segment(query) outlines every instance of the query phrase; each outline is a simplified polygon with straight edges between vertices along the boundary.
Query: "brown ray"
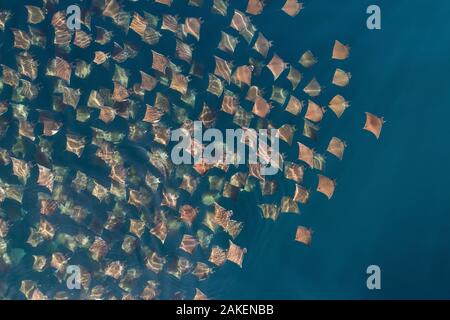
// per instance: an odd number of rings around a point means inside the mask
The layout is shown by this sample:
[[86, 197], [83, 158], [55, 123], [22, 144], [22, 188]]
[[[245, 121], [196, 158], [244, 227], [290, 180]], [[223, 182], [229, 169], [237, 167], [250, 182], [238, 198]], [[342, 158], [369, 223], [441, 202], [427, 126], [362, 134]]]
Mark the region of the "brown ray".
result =
[[156, 124], [152, 124], [152, 132], [153, 133], [154, 141], [161, 144], [165, 146], [169, 143], [171, 136], [171, 129], [167, 127], [160, 123]]
[[38, 231], [42, 237], [46, 240], [50, 240], [54, 237], [55, 233], [55, 227], [45, 219], [41, 219], [39, 224], [39, 228]]
[[71, 106], [74, 108], [76, 108], [79, 102], [81, 96], [81, 92], [80, 89], [75, 89], [63, 86], [65, 87], [61, 88], [63, 89], [63, 103], [67, 105]]
[[269, 51], [272, 46], [272, 42], [266, 39], [264, 35], [260, 32], [259, 31], [258, 37], [254, 45], [253, 44], [253, 49], [259, 53], [265, 58], [266, 58]]
[[171, 6], [173, 0], [155, 0], [155, 3], [159, 3], [165, 5], [169, 7]]
[[316, 96], [320, 95], [322, 88], [315, 78], [314, 77], [304, 89], [303, 91], [312, 97], [316, 97]]
[[287, 97], [288, 91], [285, 89], [275, 85], [273, 85], [272, 88], [272, 93], [270, 99], [271, 100], [276, 102], [281, 105], [283, 105], [285, 102]]
[[219, 97], [222, 95], [224, 89], [224, 85], [221, 79], [216, 76], [213, 74], [209, 74], [209, 78], [207, 91]]
[[363, 129], [368, 131], [374, 134], [378, 140], [382, 129], [382, 127], [385, 122], [383, 117], [378, 117], [368, 112], [365, 112], [366, 116], [366, 121]]
[[118, 261], [112, 261], [114, 262], [110, 262], [105, 268], [103, 273], [107, 276], [113, 277], [112, 278], [117, 280], [122, 277], [122, 276], [124, 272], [124, 265], [122, 262]]
[[291, 162], [287, 162], [285, 163], [284, 172], [284, 177], [287, 179], [292, 180], [298, 183], [301, 183], [303, 179], [304, 173], [304, 167], [295, 163]]
[[143, 121], [151, 123], [155, 123], [159, 122], [159, 121], [164, 114], [163, 112], [162, 112], [158, 109], [149, 105], [147, 105], [147, 109], [145, 113], [144, 119], [141, 120]]
[[198, 42], [200, 39], [200, 30], [202, 22], [203, 21], [199, 18], [187, 17], [185, 20], [185, 30], [188, 34], [192, 35]]
[[142, 71], [140, 71], [141, 77], [141, 83], [140, 85], [141, 89], [148, 91], [151, 91], [156, 87], [157, 83], [157, 79], [150, 75], [149, 75]]
[[162, 195], [163, 195], [161, 203], [161, 206], [166, 206], [172, 209], [176, 210], [177, 204], [177, 203], [179, 196], [176, 192], [164, 191]]
[[66, 150], [75, 154], [80, 158], [83, 151], [85, 146], [85, 141], [83, 137], [78, 136], [71, 134], [67, 134], [66, 137]]
[[293, 134], [294, 136], [295, 130], [296, 130], [294, 126], [287, 124], [285, 124], [278, 128], [278, 132], [280, 139], [284, 141], [290, 145], [292, 144]]
[[113, 34], [112, 31], [109, 31], [101, 27], [97, 26], [96, 27], [96, 37], [95, 42], [101, 44], [99, 45], [104, 45], [110, 42], [112, 38]]
[[3, 31], [5, 30], [5, 27], [8, 20], [10, 19], [12, 15], [10, 11], [4, 10], [2, 11], [0, 11], [0, 30]]
[[314, 102], [310, 100], [308, 100], [308, 105], [307, 110], [304, 118], [314, 122], [319, 122], [322, 120], [325, 109], [321, 107]]
[[6, 221], [1, 218], [0, 219], [0, 238], [5, 238], [7, 236], [9, 229], [9, 225], [8, 221]]
[[290, 69], [287, 78], [291, 83], [293, 90], [295, 90], [302, 79], [302, 74], [296, 69], [292, 66], [290, 66]]
[[335, 73], [333, 77], [332, 83], [337, 86], [344, 87], [346, 87], [349, 83], [351, 76], [351, 74], [344, 71], [340, 69], [336, 69]]
[[196, 190], [198, 185], [198, 179], [190, 175], [183, 175], [182, 181], [180, 185], [180, 189], [182, 189], [188, 192], [188, 193], [192, 195]]
[[177, 39], [176, 42], [176, 47], [175, 54], [176, 52], [176, 57], [190, 64], [192, 60], [193, 48], [192, 46], [188, 44]]
[[261, 97], [257, 97], [255, 102], [253, 106], [252, 112], [256, 115], [262, 118], [265, 118], [270, 111], [271, 107], [272, 107], [270, 103], [268, 103], [265, 99]]
[[[158, 284], [154, 281], [147, 281], [147, 285], [144, 288], [141, 294], [140, 293], [140, 298], [142, 298], [142, 300], [153, 300], [157, 297], [159, 293], [158, 288]], [[162, 1], [171, 2], [171, 0], [154, 0], [157, 1]]]
[[60, 29], [55, 29], [55, 31], [54, 44], [55, 44], [61, 47], [65, 48], [69, 46], [72, 39], [72, 34], [67, 27], [64, 27]]
[[215, 69], [214, 74], [222, 78], [228, 82], [229, 84], [231, 80], [231, 74], [233, 66], [232, 63], [221, 58], [216, 56], [214, 56], [215, 60]]
[[1, 148], [0, 149], [0, 164], [3, 165], [8, 165], [11, 161], [10, 157], [9, 152], [8, 150]]
[[167, 224], [163, 221], [159, 221], [150, 231], [150, 233], [160, 240], [164, 245], [165, 240], [167, 236], [168, 232]]
[[216, 120], [216, 113], [205, 103], [199, 116], [199, 120], [202, 121], [203, 125], [207, 128], [209, 128], [213, 126]]
[[180, 244], [180, 249], [190, 254], [194, 251], [198, 244], [198, 240], [194, 237], [193, 236], [188, 234], [184, 234]]
[[221, 40], [218, 46], [219, 49], [230, 54], [233, 54], [237, 45], [239, 41], [238, 38], [232, 36], [225, 32], [221, 31]]
[[1, 65], [3, 70], [3, 79], [2, 79], [4, 83], [13, 87], [17, 87], [19, 83], [19, 74], [14, 70], [10, 68], [5, 65]]
[[336, 137], [332, 137], [327, 148], [327, 151], [335, 156], [339, 159], [342, 160], [344, 151], [346, 147], [347, 146], [345, 142]]
[[330, 200], [333, 195], [335, 188], [336, 182], [333, 180], [325, 176], [318, 174], [319, 182], [318, 181], [317, 191], [326, 195]]
[[92, 36], [81, 30], [77, 30], [75, 33], [74, 44], [75, 45], [83, 49], [87, 47], [91, 44], [92, 40]]
[[239, 98], [231, 92], [230, 91], [226, 91], [223, 98], [221, 108], [220, 110], [225, 112], [231, 115], [234, 115], [239, 105]]
[[290, 16], [293, 17], [297, 15], [303, 7], [303, 4], [298, 2], [297, 0], [287, 0], [282, 8], [283, 11]]
[[257, 15], [261, 14], [264, 8], [264, 2], [261, 0], [249, 0], [247, 6], [246, 13], [252, 14], [253, 15]]
[[299, 152], [298, 159], [303, 161], [307, 164], [312, 168], [313, 168], [314, 164], [313, 165], [314, 151], [305, 145], [299, 142], [297, 142], [299, 147]]
[[67, 265], [69, 259], [62, 253], [60, 252], [54, 252], [51, 257], [51, 260], [50, 265], [58, 272], [63, 272], [65, 269]]
[[294, 201], [299, 202], [303, 204], [307, 203], [309, 199], [310, 193], [310, 191], [302, 186], [298, 184], [296, 184], [296, 187], [295, 192], [293, 198]]
[[115, 109], [105, 106], [101, 106], [100, 109], [99, 119], [106, 123], [108, 123], [114, 120], [116, 115], [116, 113]]
[[29, 163], [23, 160], [12, 157], [10, 157], [12, 164], [13, 174], [17, 176], [24, 184], [27, 180], [30, 175], [30, 169], [31, 167]]
[[114, 82], [114, 89], [112, 97], [113, 101], [118, 102], [122, 102], [128, 99], [129, 95], [128, 89], [124, 87], [124, 86], [117, 82]]
[[[203, 280], [209, 277], [209, 275], [213, 272], [211, 268], [205, 263], [199, 262], [198, 261], [195, 268], [192, 272], [192, 274], [198, 278], [199, 280]], [[195, 296], [194, 299], [195, 301]]]
[[151, 45], [155, 45], [159, 42], [162, 35], [158, 31], [153, 28], [149, 26], [145, 30], [143, 38], [142, 36], [143, 41]]
[[96, 236], [94, 241], [89, 248], [89, 251], [91, 256], [93, 260], [98, 261], [102, 260], [104, 256], [108, 253], [109, 249], [109, 247], [105, 240], [104, 240], [100, 237]]
[[249, 18], [243, 13], [238, 10], [234, 10], [234, 14], [232, 18], [230, 26], [237, 31], [240, 32], [246, 28], [249, 22]]
[[35, 125], [30, 123], [30, 122], [24, 120], [20, 120], [19, 123], [19, 134], [24, 137], [26, 137], [33, 141], [35, 140], [34, 131]]
[[292, 199], [292, 198], [286, 196], [281, 198], [281, 212], [290, 213], [299, 214], [300, 212], [297, 202]]
[[16, 60], [19, 73], [26, 76], [32, 80], [35, 80], [37, 76], [39, 64], [37, 60], [35, 60], [31, 54], [27, 52], [23, 52], [21, 53], [20, 53], [16, 56]]
[[277, 220], [280, 212], [278, 206], [274, 204], [262, 204], [257, 206], [261, 209], [261, 211], [263, 218], [268, 219], [275, 221]]
[[147, 268], [157, 274], [162, 271], [163, 268], [166, 262], [166, 260], [164, 257], [160, 257], [156, 252], [152, 252], [146, 259], [145, 264]]
[[253, 68], [252, 66], [245, 65], [237, 67], [232, 77], [233, 83], [234, 83], [239, 86], [242, 86], [242, 84], [246, 84], [247, 86], [251, 86], [251, 79]]
[[31, 42], [31, 36], [26, 32], [22, 30], [11, 28], [12, 33], [13, 31], [14, 39], [14, 48], [18, 48], [20, 49], [27, 50], [30, 48]]
[[40, 202], [40, 213], [43, 215], [49, 216], [53, 215], [56, 210], [58, 207], [58, 202], [51, 199], [41, 199]]
[[39, 256], [33, 255], [34, 260], [33, 265], [33, 270], [37, 271], [38, 272], [42, 272], [47, 266], [47, 258], [44, 256]]
[[193, 207], [189, 205], [184, 205], [180, 208], [179, 213], [180, 211], [180, 219], [184, 221], [190, 226], [191, 226], [193, 221], [194, 221], [197, 216], [198, 212], [198, 209]]
[[178, 28], [178, 17], [173, 15], [165, 14], [164, 16], [163, 14], [163, 19], [161, 27], [161, 30], [166, 30], [176, 33]]
[[301, 56], [299, 62], [302, 66], [306, 68], [310, 68], [312, 66], [317, 63], [317, 59], [314, 57], [313, 53], [309, 50], [308, 50]]
[[342, 60], [344, 60], [348, 58], [350, 49], [349, 46], [343, 44], [337, 40], [336, 40], [334, 44], [332, 56], [333, 59]]
[[246, 248], [242, 248], [233, 243], [230, 239], [229, 241], [229, 246], [227, 254], [227, 260], [236, 264], [240, 267], [242, 268], [243, 258], [244, 258], [244, 254], [248, 252]]
[[233, 214], [232, 210], [227, 210], [216, 203], [213, 205], [215, 206], [214, 213], [214, 219], [215, 223], [221, 226], [223, 227], [221, 228], [227, 229], [230, 219]]
[[303, 105], [302, 101], [298, 100], [295, 96], [291, 95], [289, 100], [286, 106], [285, 111], [286, 111], [294, 115], [298, 115], [302, 111]]
[[95, 51], [95, 57], [93, 61], [93, 62], [99, 65], [103, 64], [110, 56], [108, 53], [105, 53], [101, 51]]
[[129, 232], [135, 235], [140, 239], [145, 229], [145, 223], [141, 220], [134, 219], [130, 219], [130, 221]]
[[109, 196], [108, 189], [99, 183], [95, 181], [94, 182], [94, 187], [91, 192], [93, 196], [99, 200], [101, 202], [105, 201], [108, 197]]
[[306, 228], [302, 226], [298, 226], [296, 231], [295, 240], [302, 243], [306, 245], [309, 245], [311, 241], [312, 233], [311, 229]]
[[349, 105], [348, 101], [346, 101], [344, 97], [340, 95], [335, 95], [337, 96], [333, 97], [329, 103], [329, 108], [335, 113], [338, 118], [340, 118], [346, 109]]
[[160, 72], [164, 74], [166, 70], [166, 68], [169, 62], [167, 58], [163, 55], [152, 50], [152, 57], [153, 55], [152, 62], [152, 69], [153, 69]]
[[49, 169], [43, 166], [38, 164], [39, 174], [38, 181], [37, 179], [37, 184], [42, 186], [45, 187], [52, 192], [53, 190], [54, 176], [53, 172]]
[[185, 95], [187, 93], [188, 87], [188, 81], [189, 81], [187, 77], [180, 73], [172, 73], [172, 80], [170, 86], [170, 88], [176, 91], [177, 91], [183, 95]]
[[248, 90], [246, 96], [246, 100], [248, 100], [254, 102], [255, 102], [257, 97], [262, 97], [263, 95], [263, 90], [262, 90], [256, 86], [251, 86]]
[[269, 70], [270, 70], [274, 78], [275, 81], [288, 66], [289, 65], [282, 60], [277, 54], [276, 54], [275, 53], [271, 60], [267, 66]]
[[64, 11], [57, 11], [52, 17], [51, 23], [52, 25], [55, 29], [60, 29], [65, 28], [67, 27], [66, 22], [66, 15]]
[[135, 12], [133, 16], [133, 18], [130, 25], [130, 29], [131, 29], [136, 32], [139, 36], [143, 37], [148, 24], [144, 17], [143, 17], [136, 12]]
[[230, 184], [234, 186], [239, 188], [243, 188], [245, 185], [247, 178], [248, 174], [244, 172], [236, 172], [230, 179]]
[[212, 12], [223, 16], [227, 16], [227, 13], [229, 4], [227, 0], [213, 0], [213, 6], [211, 10]]
[[235, 239], [241, 232], [244, 227], [244, 223], [239, 221], [234, 220], [230, 220], [229, 224], [228, 222], [228, 227], [226, 231], [232, 239]]
[[69, 63], [65, 60], [59, 57], [54, 58], [49, 64], [47, 71], [47, 75], [54, 76], [64, 80], [68, 83], [70, 82], [71, 74], [71, 67]]
[[122, 185], [125, 185], [126, 183], [127, 171], [125, 167], [121, 164], [119, 163], [117, 163], [111, 166], [110, 178], [115, 181]]

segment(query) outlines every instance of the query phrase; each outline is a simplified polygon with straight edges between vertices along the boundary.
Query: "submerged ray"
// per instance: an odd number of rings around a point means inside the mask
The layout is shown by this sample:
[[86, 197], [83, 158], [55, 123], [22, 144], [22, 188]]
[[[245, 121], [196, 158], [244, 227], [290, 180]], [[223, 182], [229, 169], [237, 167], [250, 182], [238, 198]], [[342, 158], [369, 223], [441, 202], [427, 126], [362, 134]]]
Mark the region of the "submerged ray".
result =
[[383, 117], [378, 117], [368, 112], [365, 112], [366, 117], [366, 121], [363, 129], [368, 131], [375, 135], [375, 136], [378, 140], [381, 133], [382, 127], [385, 122]]
[[292, 17], [297, 15], [301, 10], [303, 8], [303, 4], [298, 2], [297, 0], [287, 0], [283, 6], [282, 9], [285, 13]]
[[349, 46], [342, 44], [340, 41], [336, 40], [334, 44], [332, 56], [333, 59], [340, 60], [344, 60], [348, 58], [349, 56], [350, 49]]

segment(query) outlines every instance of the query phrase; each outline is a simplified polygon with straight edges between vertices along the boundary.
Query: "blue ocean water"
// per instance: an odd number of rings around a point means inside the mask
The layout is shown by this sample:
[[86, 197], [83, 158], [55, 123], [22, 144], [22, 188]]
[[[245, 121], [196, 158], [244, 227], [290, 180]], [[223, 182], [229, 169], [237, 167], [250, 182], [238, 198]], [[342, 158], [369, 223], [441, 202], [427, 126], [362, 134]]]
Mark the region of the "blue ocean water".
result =
[[[287, 19], [280, 14], [272, 21], [258, 21], [258, 26], [274, 40], [280, 53], [295, 59], [296, 55], [308, 48], [317, 53], [330, 51], [330, 39], [340, 39], [351, 46], [351, 56], [347, 68], [353, 74], [348, 93], [352, 104], [339, 122], [335, 123], [337, 130], [348, 143], [344, 161], [332, 169], [337, 181], [337, 188], [333, 198], [327, 202], [315, 194], [301, 216], [301, 222], [315, 230], [311, 247], [300, 246], [291, 240], [296, 228], [291, 219], [284, 217], [274, 223], [258, 222], [252, 229], [252, 238], [242, 273], [232, 268], [221, 270], [216, 278], [225, 277], [230, 281], [218, 291], [223, 298], [342, 299], [450, 299], [449, 211], [447, 163], [450, 159], [450, 151], [447, 146], [449, 106], [448, 73], [450, 69], [448, 16], [450, 12], [450, 3], [443, 1], [408, 0], [402, 1], [337, 1], [318, 0], [306, 2], [304, 12], [293, 19]], [[364, 110], [385, 117], [386, 121], [379, 142], [361, 130], [364, 120]], [[382, 30], [366, 29], [366, 8], [372, 4], [380, 5], [382, 15]], [[381, 267], [381, 290], [368, 290], [366, 286], [366, 268], [373, 263]], [[327, 58], [319, 59], [318, 67], [326, 68]], [[323, 124], [321, 130], [327, 130]]]
[[[319, 132], [325, 135], [335, 132], [349, 144], [342, 163], [328, 158], [327, 172], [337, 180], [337, 190], [330, 201], [315, 192], [300, 216], [284, 214], [275, 222], [263, 220], [256, 206], [257, 195], [244, 196], [234, 205], [235, 215], [245, 218], [246, 226], [239, 238], [239, 243], [248, 249], [242, 269], [229, 263], [218, 269], [212, 277], [199, 286], [209, 297], [217, 299], [356, 299], [450, 298], [449, 211], [446, 164], [450, 159], [446, 141], [449, 93], [448, 84], [450, 37], [446, 20], [450, 12], [450, 3], [443, 1], [408, 0], [382, 1], [349, 0], [345, 1], [305, 0], [305, 8], [297, 17], [289, 18], [279, 10], [281, 1], [268, 1], [267, 14], [251, 18], [256, 26], [273, 41], [277, 52], [288, 61], [297, 61], [300, 54], [309, 49], [318, 57], [319, 62], [312, 72], [331, 91], [330, 71], [334, 70], [330, 55], [335, 38], [351, 45], [351, 58], [339, 65], [352, 73], [351, 85], [342, 92], [352, 105], [338, 122], [326, 116]], [[386, 121], [379, 141], [363, 129], [365, 110], [384, 117]], [[380, 5], [382, 15], [382, 30], [366, 29], [366, 8], [371, 4]], [[381, 290], [368, 290], [366, 286], [366, 267], [374, 264], [381, 267]], [[307, 247], [293, 241], [296, 227], [300, 224], [314, 229], [312, 244]], [[71, 164], [89, 173], [89, 160]], [[27, 226], [23, 226], [23, 235], [16, 235], [17, 243], [26, 240]], [[74, 114], [65, 114], [64, 121], [70, 126]], [[96, 81], [110, 81], [103, 74], [96, 74]], [[160, 285], [169, 287], [175, 284], [168, 280]], [[14, 60], [12, 56], [3, 56], [1, 61]], [[19, 271], [17, 276], [23, 278], [28, 271]], [[74, 161], [63, 155], [60, 161]], [[323, 150], [328, 141], [320, 141]], [[207, 56], [209, 48], [200, 50]], [[40, 100], [45, 103], [45, 92]], [[217, 45], [211, 41], [211, 49]]]

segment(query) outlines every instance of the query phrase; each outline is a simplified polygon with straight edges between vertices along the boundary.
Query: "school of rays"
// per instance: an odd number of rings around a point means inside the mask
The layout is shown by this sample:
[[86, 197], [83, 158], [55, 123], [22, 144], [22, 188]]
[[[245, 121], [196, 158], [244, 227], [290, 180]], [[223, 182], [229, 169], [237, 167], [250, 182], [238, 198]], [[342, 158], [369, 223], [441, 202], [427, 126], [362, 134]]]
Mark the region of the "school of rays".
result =
[[[339, 64], [350, 57], [350, 47], [339, 40], [331, 40], [329, 54], [334, 66], [328, 78], [304, 77], [304, 70], [313, 68], [319, 61], [312, 51], [298, 53], [298, 61], [287, 61], [277, 52], [276, 47], [252, 22], [251, 16], [273, 14], [265, 11], [263, 0], [251, 0], [236, 7], [233, 0], [160, 0], [136, 1], [94, 0], [81, 4], [81, 29], [70, 30], [65, 8], [58, 0], [44, 0], [40, 6], [24, 4], [20, 13], [0, 8], [0, 43], [8, 53], [0, 58], [0, 296], [31, 299], [159, 299], [168, 280], [188, 284], [191, 290], [181, 285], [170, 294], [170, 298], [207, 299], [209, 294], [201, 286], [216, 269], [228, 262], [244, 268], [246, 249], [238, 238], [245, 225], [239, 218], [243, 214], [229, 208], [243, 193], [258, 193], [262, 201], [257, 204], [263, 219], [277, 220], [285, 213], [297, 214], [313, 193], [323, 194], [324, 199], [332, 198], [336, 185], [331, 173], [325, 172], [326, 153], [342, 161], [346, 146], [344, 139], [338, 136], [323, 137], [319, 134], [321, 119], [331, 116], [337, 121], [350, 105], [344, 93], [330, 97], [328, 105], [320, 105], [317, 99], [331, 86], [346, 90], [352, 75]], [[201, 163], [175, 166], [171, 161], [171, 131], [180, 127], [192, 133], [194, 120], [200, 120], [205, 128], [253, 128], [276, 129], [284, 148], [295, 149], [295, 155], [280, 153], [281, 166], [277, 176], [261, 175], [261, 164], [239, 165]], [[308, 11], [295, 0], [273, 1], [288, 19]], [[69, 265], [81, 266], [81, 290], [68, 290], [66, 283]], [[384, 119], [367, 112], [364, 128], [379, 138]], [[291, 237], [302, 245], [311, 244], [312, 230], [300, 224]], [[327, 140], [327, 150], [315, 150], [318, 137]], [[211, 48], [209, 55], [197, 55], [201, 46]], [[205, 146], [193, 140], [192, 154]], [[22, 242], [12, 237], [25, 232]]]

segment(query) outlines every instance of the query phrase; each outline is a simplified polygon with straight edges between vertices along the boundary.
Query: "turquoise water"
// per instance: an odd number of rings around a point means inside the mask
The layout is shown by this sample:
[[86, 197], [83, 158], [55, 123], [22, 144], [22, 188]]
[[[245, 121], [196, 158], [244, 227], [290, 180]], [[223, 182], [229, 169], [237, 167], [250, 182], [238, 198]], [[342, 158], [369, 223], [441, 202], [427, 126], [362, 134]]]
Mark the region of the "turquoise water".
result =
[[[300, 54], [310, 48], [320, 60], [313, 72], [332, 93], [330, 73], [335, 65], [329, 57], [335, 38], [351, 45], [351, 58], [339, 65], [353, 74], [350, 86], [340, 91], [352, 104], [339, 121], [327, 116], [322, 123], [320, 133], [326, 136], [336, 134], [349, 144], [342, 163], [328, 157], [327, 173], [337, 180], [337, 189], [331, 201], [315, 192], [299, 216], [282, 214], [276, 222], [263, 220], [255, 204], [260, 200], [256, 194], [246, 194], [232, 205], [236, 215], [247, 223], [237, 242], [248, 249], [242, 270], [228, 262], [209, 279], [197, 286], [210, 297], [217, 299], [359, 299], [450, 298], [450, 274], [449, 235], [450, 223], [446, 165], [450, 159], [446, 140], [449, 98], [448, 77], [450, 70], [450, 30], [448, 24], [450, 4], [445, 1], [405, 0], [375, 2], [360, 0], [343, 1], [305, 0], [305, 9], [297, 17], [289, 18], [279, 10], [281, 1], [269, 1], [264, 15], [251, 18], [254, 23], [274, 44], [277, 53], [288, 61], [297, 61]], [[365, 110], [383, 117], [387, 120], [379, 141], [363, 130]], [[366, 29], [366, 7], [371, 4], [379, 4], [382, 14], [382, 29], [373, 31]], [[192, 290], [194, 284], [189, 279], [180, 283], [164, 277], [161, 281], [162, 297], [168, 299], [177, 289]], [[381, 267], [381, 290], [369, 291], [366, 286], [366, 268], [373, 263]], [[293, 241], [297, 225], [306, 225], [314, 230], [312, 244], [307, 247]], [[55, 158], [94, 175], [102, 175], [90, 166], [89, 158], [78, 162], [63, 154]], [[28, 227], [27, 223], [15, 227], [14, 243], [19, 244], [26, 241]], [[207, 57], [220, 39], [199, 49], [199, 56]], [[27, 278], [30, 269], [15, 269], [13, 281]], [[14, 60], [7, 48], [2, 48], [1, 63]], [[74, 125], [73, 114], [64, 114], [62, 118], [68, 126]], [[93, 73], [96, 81], [109, 81], [105, 74]], [[44, 91], [39, 101], [44, 106], [51, 93]], [[27, 210], [33, 207], [34, 197], [23, 201]], [[329, 140], [319, 140], [318, 148], [324, 150]], [[142, 160], [130, 152], [129, 160], [136, 163]], [[130, 257], [130, 264], [142, 264], [138, 257]], [[137, 63], [148, 64], [146, 59], [139, 55]], [[11, 297], [21, 297], [16, 288]], [[20, 1], [12, 7], [23, 9]], [[89, 204], [94, 211], [98, 204]], [[4, 0], [0, 0], [0, 8], [4, 7]], [[211, 17], [211, 27], [217, 18]]]

